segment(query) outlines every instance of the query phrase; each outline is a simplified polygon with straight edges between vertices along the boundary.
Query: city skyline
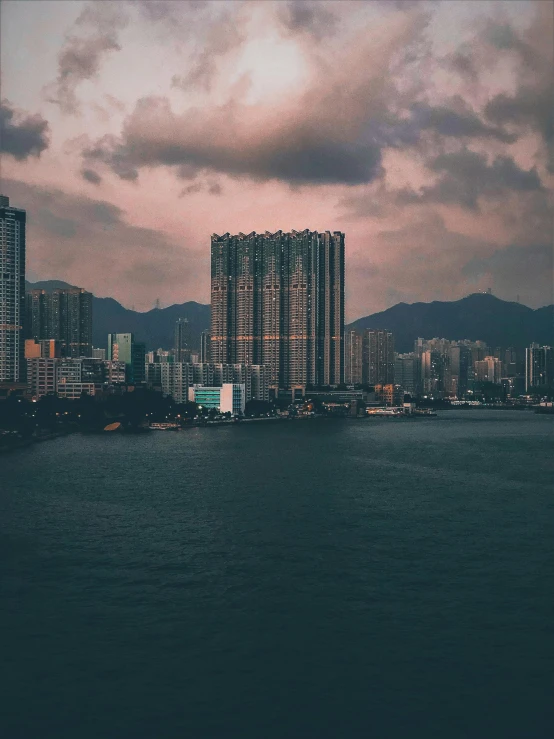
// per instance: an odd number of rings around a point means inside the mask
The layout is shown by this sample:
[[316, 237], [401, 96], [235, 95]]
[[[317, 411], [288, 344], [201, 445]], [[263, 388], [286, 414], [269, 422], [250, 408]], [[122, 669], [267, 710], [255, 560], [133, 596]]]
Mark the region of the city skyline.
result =
[[552, 5], [548, 3], [383, 3], [317, 2], [265, 3], [76, 2], [2, 2], [2, 51], [3, 193], [34, 215], [28, 226], [28, 279], [60, 279], [145, 310], [161, 295], [166, 303], [194, 300], [206, 304], [209, 291], [209, 258], [206, 248], [211, 233], [263, 231], [304, 227], [319, 231], [329, 227], [347, 233], [347, 322], [395, 304], [461, 297], [490, 287], [497, 296], [537, 307], [552, 302], [551, 204], [552, 171], [551, 132]]

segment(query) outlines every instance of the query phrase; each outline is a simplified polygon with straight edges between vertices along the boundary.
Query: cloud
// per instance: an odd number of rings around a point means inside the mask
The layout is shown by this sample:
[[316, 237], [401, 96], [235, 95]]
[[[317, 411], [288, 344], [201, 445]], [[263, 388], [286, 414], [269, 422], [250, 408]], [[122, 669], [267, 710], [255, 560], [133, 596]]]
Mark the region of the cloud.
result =
[[122, 300], [148, 306], [159, 295], [169, 291], [185, 296], [194, 291], [198, 270], [194, 253], [170, 240], [163, 231], [140, 227], [129, 223], [124, 211], [112, 203], [69, 193], [53, 187], [42, 187], [15, 180], [4, 180], [3, 186], [14, 204], [28, 210], [27, 266], [30, 271], [42, 278], [64, 279], [92, 290], [98, 295], [110, 295]]
[[46, 87], [46, 92], [48, 101], [59, 105], [64, 113], [75, 114], [79, 112], [80, 106], [76, 92], [77, 88], [81, 82], [97, 77], [105, 56], [110, 52], [122, 50], [118, 40], [120, 30], [126, 26], [128, 19], [117, 4], [112, 2], [101, 2], [87, 5], [76, 21], [73, 31], [68, 34], [58, 57], [58, 74], [55, 83]]
[[81, 172], [81, 176], [87, 181], [93, 184], [98, 185], [101, 183], [102, 179], [95, 171], [90, 169], [84, 168]]
[[38, 114], [32, 115], [16, 109], [5, 99], [0, 102], [0, 152], [11, 155], [18, 160], [24, 160], [31, 156], [39, 157], [42, 151], [49, 147], [49, 123]]
[[419, 36], [427, 21], [426, 15], [415, 11], [399, 15], [369, 37], [365, 31], [355, 38], [352, 46], [342, 52], [343, 56], [312, 71], [311, 85], [269, 102], [249, 103], [233, 98], [222, 104], [191, 108], [181, 114], [175, 113], [167, 98], [149, 96], [138, 101], [134, 112], [126, 119], [120, 139], [105, 137], [83, 152], [85, 160], [103, 161], [120, 177], [133, 179], [141, 167], [193, 167], [198, 173], [203, 170], [259, 180], [280, 180], [294, 185], [340, 183], [353, 184], [369, 182], [382, 175], [381, 152], [383, 147], [398, 145], [414, 135], [410, 126], [389, 109], [389, 103], [395, 99], [395, 90], [388, 68], [400, 49], [407, 47]]
[[338, 20], [337, 16], [333, 11], [336, 3], [310, 0], [291, 0], [287, 2], [278, 4], [278, 18], [283, 25], [291, 34], [310, 34], [319, 40], [335, 32]]
[[501, 128], [490, 126], [482, 122], [478, 115], [458, 96], [448, 101], [449, 104], [431, 106], [425, 103], [415, 103], [412, 107], [412, 125], [418, 130], [433, 130], [441, 136], [456, 138], [460, 140], [467, 138], [495, 139], [505, 143], [512, 143], [517, 139], [517, 135], [509, 133]]
[[489, 164], [485, 155], [466, 149], [456, 152], [439, 155], [427, 164], [431, 171], [438, 174], [439, 178], [433, 185], [424, 187], [418, 192], [408, 189], [402, 189], [397, 194], [397, 203], [406, 205], [417, 203], [432, 203], [453, 204], [471, 210], [479, 209], [479, 198], [497, 198], [510, 191], [541, 191], [543, 187], [536, 168], [528, 170], [521, 169], [509, 156], [498, 156]]
[[467, 262], [461, 270], [463, 277], [478, 282], [487, 281], [493, 287], [494, 291], [504, 295], [519, 296], [525, 304], [535, 302], [537, 293], [543, 296], [543, 304], [551, 304], [553, 297], [552, 292], [554, 281], [552, 243], [523, 246], [511, 244], [496, 250], [491, 254], [484, 257], [476, 256]]

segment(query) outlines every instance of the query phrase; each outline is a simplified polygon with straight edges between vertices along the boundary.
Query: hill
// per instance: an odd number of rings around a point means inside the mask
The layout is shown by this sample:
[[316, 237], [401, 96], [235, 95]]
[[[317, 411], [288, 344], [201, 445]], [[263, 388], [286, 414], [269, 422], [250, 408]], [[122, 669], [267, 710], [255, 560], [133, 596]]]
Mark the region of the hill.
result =
[[522, 348], [534, 341], [540, 344], [554, 344], [554, 306], [547, 306], [534, 310], [518, 303], [504, 301], [492, 295], [477, 293], [456, 301], [406, 304], [400, 303], [384, 311], [361, 318], [348, 325], [348, 329], [380, 328], [390, 330], [394, 334], [396, 350], [402, 352], [412, 351], [414, 340], [419, 337], [427, 339], [438, 337], [458, 340], [465, 339], [485, 341], [491, 348], [496, 346]]
[[[416, 337], [483, 340], [491, 347], [509, 347], [523, 348], [534, 341], [540, 344], [554, 345], [554, 306], [547, 306], [534, 310], [518, 303], [504, 301], [492, 295], [477, 293], [456, 301], [406, 304], [400, 303], [384, 311], [361, 318], [348, 325], [347, 329], [383, 328], [394, 332], [396, 351], [404, 352], [411, 351]], [[181, 317], [189, 319], [191, 347], [199, 347], [200, 333], [210, 327], [210, 306], [191, 301], [145, 312], [127, 309], [114, 299], [93, 297], [93, 346], [106, 347], [108, 332], [134, 332], [138, 341], [144, 341], [148, 349], [171, 348], [174, 342], [174, 328], [176, 320]], [[68, 283], [52, 280], [27, 284], [27, 289], [38, 288], [50, 290], [60, 287], [71, 287]]]

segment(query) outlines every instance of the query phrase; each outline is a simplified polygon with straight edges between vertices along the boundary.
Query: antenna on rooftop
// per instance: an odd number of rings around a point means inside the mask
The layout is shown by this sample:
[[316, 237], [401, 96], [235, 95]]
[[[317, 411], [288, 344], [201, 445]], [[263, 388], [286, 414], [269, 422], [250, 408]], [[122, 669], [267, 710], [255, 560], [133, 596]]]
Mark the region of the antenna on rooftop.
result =
[[155, 302], [155, 309], [160, 309], [160, 300], [158, 297]]
[[520, 296], [518, 293], [516, 297], [516, 302], [519, 303], [520, 303]]

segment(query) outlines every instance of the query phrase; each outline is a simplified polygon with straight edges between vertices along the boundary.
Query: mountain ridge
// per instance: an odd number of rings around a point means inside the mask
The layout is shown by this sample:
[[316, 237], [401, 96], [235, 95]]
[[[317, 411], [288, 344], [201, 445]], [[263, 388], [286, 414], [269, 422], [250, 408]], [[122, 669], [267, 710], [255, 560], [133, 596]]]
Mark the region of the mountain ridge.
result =
[[[436, 337], [458, 340], [466, 339], [486, 341], [491, 348], [512, 346], [521, 349], [535, 341], [540, 344], [554, 344], [554, 304], [534, 309], [513, 301], [505, 301], [490, 294], [474, 293], [455, 301], [440, 301], [408, 303], [401, 302], [385, 310], [357, 319], [345, 326], [345, 330], [371, 328], [391, 330], [394, 335], [396, 350], [400, 352], [412, 351], [415, 338], [430, 339]], [[191, 347], [199, 347], [201, 332], [210, 329], [210, 306], [192, 300], [162, 308], [155, 308], [142, 312], [126, 308], [113, 298], [93, 296], [93, 341], [95, 347], [106, 347], [108, 332], [134, 332], [137, 340], [145, 342], [147, 349], [172, 348], [174, 340], [174, 325], [178, 318], [188, 318]], [[58, 287], [73, 287], [63, 281], [49, 280], [27, 284], [27, 290], [38, 289], [52, 290]]]

